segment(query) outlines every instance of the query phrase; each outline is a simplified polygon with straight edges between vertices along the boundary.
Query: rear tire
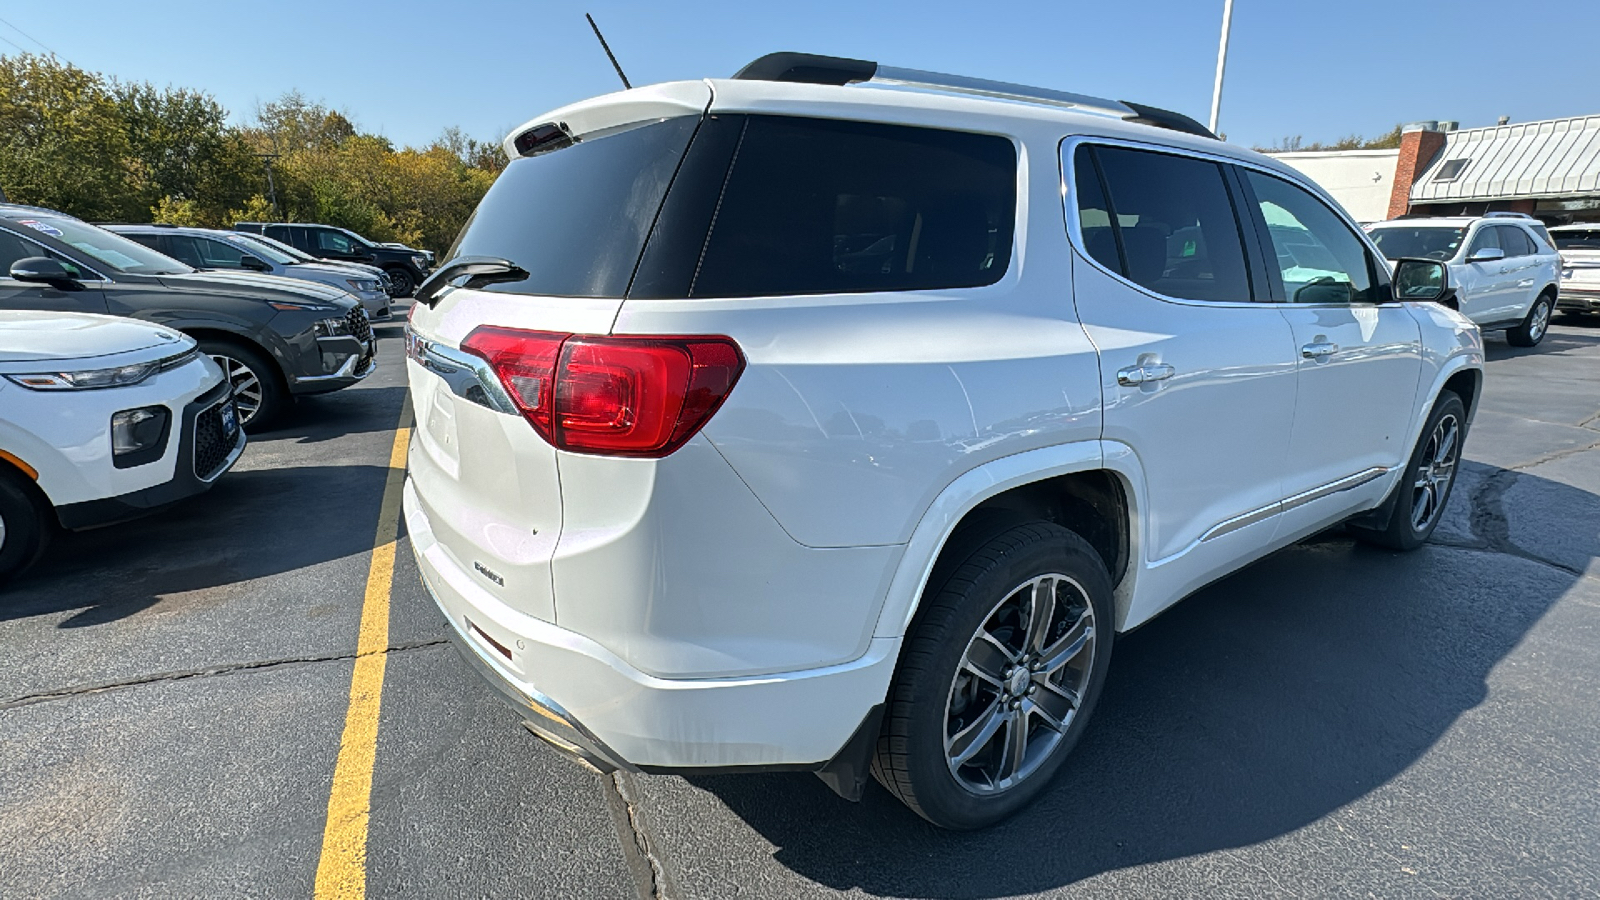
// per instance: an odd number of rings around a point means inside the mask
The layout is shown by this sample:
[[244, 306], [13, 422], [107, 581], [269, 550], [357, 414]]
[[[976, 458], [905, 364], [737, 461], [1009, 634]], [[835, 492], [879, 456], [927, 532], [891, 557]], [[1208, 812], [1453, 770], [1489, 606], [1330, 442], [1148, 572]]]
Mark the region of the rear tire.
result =
[[17, 476], [0, 470], [0, 585], [18, 575], [34, 563], [44, 553], [55, 528], [53, 513], [32, 491], [20, 484]]
[[1547, 291], [1538, 297], [1521, 324], [1506, 331], [1507, 342], [1516, 347], [1533, 347], [1539, 344], [1547, 334], [1554, 307], [1555, 297]]
[[1073, 532], [1051, 523], [1034, 522], [1010, 527], [979, 546], [938, 585], [932, 585], [903, 648], [872, 765], [873, 777], [914, 811], [937, 826], [953, 829], [979, 829], [1012, 815], [1044, 791], [1083, 733], [1105, 680], [1113, 636], [1112, 584], [1103, 561], [1087, 542]]
[[199, 340], [199, 350], [214, 359], [233, 383], [240, 426], [249, 433], [258, 433], [271, 425], [287, 406], [289, 398], [279, 370], [262, 352], [235, 341], [212, 339]]
[[1413, 550], [1425, 543], [1438, 525], [1452, 490], [1466, 432], [1465, 406], [1455, 393], [1443, 390], [1437, 400], [1398, 484], [1389, 523], [1384, 529], [1350, 526], [1351, 533], [1365, 542], [1390, 549], [1405, 551]]

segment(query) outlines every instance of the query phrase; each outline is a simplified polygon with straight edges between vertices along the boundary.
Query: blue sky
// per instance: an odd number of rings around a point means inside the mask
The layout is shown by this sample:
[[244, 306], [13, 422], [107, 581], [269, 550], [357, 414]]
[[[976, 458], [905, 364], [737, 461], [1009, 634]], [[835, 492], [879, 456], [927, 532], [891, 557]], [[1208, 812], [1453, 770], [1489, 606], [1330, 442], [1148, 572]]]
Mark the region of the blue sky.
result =
[[[1223, 2], [1216, 0], [1061, 0], [1054, 2], [839, 0], [777, 3], [688, 0], [674, 3], [630, 3], [619, 0], [432, 3], [409, 0], [240, 3], [223, 0], [75, 0], [0, 6], [3, 19], [80, 66], [120, 77], [207, 90], [240, 118], [292, 87], [349, 113], [359, 125], [402, 143], [425, 143], [452, 124], [479, 138], [498, 140], [508, 128], [553, 107], [620, 87], [582, 18], [593, 12], [634, 84], [728, 74], [763, 52], [795, 50], [873, 59], [888, 64], [1021, 82], [1172, 108], [1206, 120]], [[1469, 128], [1506, 115], [1517, 121], [1600, 112], [1600, 83], [1587, 50], [1563, 37], [1600, 35], [1600, 0], [1237, 0], [1220, 128], [1237, 144], [1269, 144], [1289, 134], [1327, 141], [1352, 132], [1375, 135], [1405, 120], [1456, 119]], [[39, 45], [0, 23], [0, 54]], [[1491, 73], [1475, 72], [1473, 61], [1497, 59], [1514, 64]], [[1496, 47], [1499, 34], [1516, 38]]]

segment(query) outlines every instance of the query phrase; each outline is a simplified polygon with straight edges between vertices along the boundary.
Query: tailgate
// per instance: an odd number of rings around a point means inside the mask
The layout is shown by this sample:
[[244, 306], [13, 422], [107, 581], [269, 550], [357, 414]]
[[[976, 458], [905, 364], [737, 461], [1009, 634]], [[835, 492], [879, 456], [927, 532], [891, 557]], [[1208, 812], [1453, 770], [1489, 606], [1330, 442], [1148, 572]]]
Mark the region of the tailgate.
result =
[[555, 450], [520, 415], [497, 411], [470, 366], [480, 361], [459, 351], [460, 344], [475, 327], [485, 324], [546, 331], [604, 333], [609, 330], [622, 300], [529, 296], [458, 289], [446, 292], [433, 308], [417, 305], [408, 326], [407, 370], [415, 420], [408, 473], [446, 561], [514, 610], [551, 622], [555, 621], [549, 567], [561, 530], [562, 506]]

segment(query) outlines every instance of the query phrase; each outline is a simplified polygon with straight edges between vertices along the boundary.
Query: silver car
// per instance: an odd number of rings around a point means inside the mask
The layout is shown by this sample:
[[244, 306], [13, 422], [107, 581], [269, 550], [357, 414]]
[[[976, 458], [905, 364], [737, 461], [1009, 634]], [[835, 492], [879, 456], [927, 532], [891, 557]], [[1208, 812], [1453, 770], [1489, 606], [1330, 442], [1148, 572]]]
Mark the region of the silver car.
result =
[[107, 225], [106, 228], [198, 269], [243, 269], [329, 285], [348, 292], [357, 298], [374, 321], [391, 318], [391, 299], [377, 275], [343, 266], [303, 261], [254, 236], [229, 231], [162, 225]]

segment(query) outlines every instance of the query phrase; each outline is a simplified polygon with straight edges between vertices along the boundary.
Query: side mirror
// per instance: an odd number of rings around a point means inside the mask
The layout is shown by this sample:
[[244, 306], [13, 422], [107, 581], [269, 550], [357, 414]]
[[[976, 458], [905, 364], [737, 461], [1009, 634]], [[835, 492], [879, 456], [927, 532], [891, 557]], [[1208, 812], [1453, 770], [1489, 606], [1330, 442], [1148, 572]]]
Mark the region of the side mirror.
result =
[[83, 286], [78, 282], [79, 272], [58, 260], [46, 257], [29, 257], [15, 261], [9, 271], [10, 277], [16, 281], [47, 284], [62, 290], [80, 290]]
[[1320, 279], [1303, 285], [1294, 292], [1293, 303], [1300, 304], [1347, 305], [1356, 301], [1356, 293], [1352, 283], [1327, 279]]
[[1490, 262], [1502, 260], [1506, 257], [1502, 248], [1482, 248], [1472, 253], [1467, 262]]
[[245, 255], [241, 257], [240, 264], [241, 268], [253, 271], [262, 272], [271, 272], [271, 267], [269, 264], [257, 257], [250, 255]]
[[1447, 266], [1441, 261], [1418, 258], [1402, 258], [1396, 261], [1392, 280], [1394, 293], [1397, 300], [1408, 301], [1439, 302], [1445, 298], [1450, 289]]

